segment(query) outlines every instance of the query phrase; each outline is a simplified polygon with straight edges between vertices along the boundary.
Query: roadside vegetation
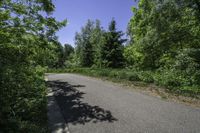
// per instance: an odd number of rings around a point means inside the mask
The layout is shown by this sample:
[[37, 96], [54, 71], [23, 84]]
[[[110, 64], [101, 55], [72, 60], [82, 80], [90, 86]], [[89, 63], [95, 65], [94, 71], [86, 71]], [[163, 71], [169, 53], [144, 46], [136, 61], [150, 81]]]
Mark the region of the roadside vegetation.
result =
[[28, 0], [24, 1], [8, 0], [0, 1], [0, 133], [47, 133], [47, 109], [46, 86], [44, 80], [44, 73], [47, 67], [58, 67], [58, 56], [56, 51], [59, 51], [59, 47], [60, 45], [55, 36], [55, 32], [65, 25], [66, 21], [60, 22], [56, 21], [50, 14], [54, 11], [54, 6], [50, 0]]
[[[159, 1], [147, 0], [140, 0], [138, 4], [138, 8], [134, 7], [132, 9], [134, 15], [130, 20], [127, 30], [127, 37], [125, 37], [123, 32], [116, 29], [116, 22], [113, 18], [106, 30], [101, 27], [100, 20], [93, 21], [89, 19], [84, 27], [82, 27], [81, 31], [76, 33], [75, 40], [75, 48], [74, 52], [70, 54], [70, 58], [63, 64], [62, 68], [64, 68], [63, 72], [68, 72], [85, 73], [91, 75], [99, 75], [137, 81], [137, 80], [156, 84], [157, 85], [165, 87], [166, 89], [179, 94], [186, 94], [192, 96], [199, 96], [200, 92], [200, 13], [200, 3], [194, 0], [190, 1], [184, 0]], [[73, 68], [71, 69], [64, 69], [66, 68]]]
[[[123, 69], [101, 68], [66, 68], [64, 69], [49, 69], [48, 72], [51, 73], [74, 73], [89, 76], [96, 77], [112, 81], [117, 82], [130, 86], [137, 86], [146, 87], [150, 85], [155, 85], [158, 87], [149, 88], [151, 89], [155, 89], [151, 91], [157, 91], [158, 96], [159, 95], [162, 93], [175, 94], [173, 95], [180, 96], [184, 96], [198, 99], [200, 98], [199, 91], [194, 89], [185, 91], [186, 90], [180, 90], [180, 88], [175, 88], [177, 87], [170, 85], [162, 83], [166, 81], [159, 80], [161, 75], [159, 73], [155, 73], [150, 71], [141, 71], [130, 69]], [[146, 90], [149, 91], [149, 89]]]

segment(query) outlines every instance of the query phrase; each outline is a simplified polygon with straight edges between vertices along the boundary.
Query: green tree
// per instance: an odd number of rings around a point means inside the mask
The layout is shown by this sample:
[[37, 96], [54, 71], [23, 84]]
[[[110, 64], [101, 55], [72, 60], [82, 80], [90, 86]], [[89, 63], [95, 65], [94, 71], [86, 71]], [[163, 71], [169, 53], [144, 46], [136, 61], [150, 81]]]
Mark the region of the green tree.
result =
[[156, 82], [168, 86], [180, 87], [176, 90], [199, 92], [198, 86], [199, 78], [197, 78], [199, 74], [199, 69], [200, 33], [200, 22], [198, 14], [199, 14], [199, 2], [195, 0], [190, 1], [182, 0], [168, 0], [162, 1], [144, 0], [140, 0], [137, 8], [133, 8], [134, 16], [131, 18], [129, 28], [132, 41], [130, 46], [126, 47], [124, 55], [129, 64], [141, 70], [148, 70], [155, 71], [161, 75], [158, 77]]
[[44, 66], [52, 65], [55, 62], [52, 60], [56, 59], [56, 55], [53, 55], [56, 47], [57, 47], [57, 37], [55, 36], [55, 32], [65, 25], [66, 22], [57, 22], [54, 18], [49, 15], [54, 10], [54, 6], [50, 0], [41, 0], [37, 1], [33, 0], [20, 1], [12, 0], [7, 0], [3, 1], [0, 1], [0, 107], [0, 133], [16, 133], [27, 132], [31, 133], [40, 132], [47, 132], [46, 125], [46, 89], [44, 81]]
[[75, 39], [75, 43], [77, 52], [76, 53], [80, 61], [80, 65], [84, 67], [90, 67], [92, 66], [94, 62], [93, 63], [94, 59], [94, 55], [93, 46], [90, 39], [91, 39], [92, 32], [94, 28], [94, 23], [90, 20], [88, 20], [88, 21], [84, 27], [83, 26], [80, 33], [76, 33]]
[[103, 44], [101, 45], [101, 49], [100, 53], [101, 59], [103, 66], [108, 67], [116, 68], [123, 67], [124, 60], [123, 55], [123, 44], [126, 40], [121, 38], [124, 34], [123, 35], [122, 31], [117, 31], [116, 28], [116, 21], [113, 19], [110, 24], [108, 32], [106, 32], [104, 33]]
[[65, 60], [64, 65], [66, 67], [72, 67], [77, 65], [73, 62], [76, 62], [73, 60], [77, 60], [75, 58], [74, 47], [73, 47], [69, 44], [65, 44], [64, 47], [64, 62]]
[[69, 56], [74, 53], [74, 48], [69, 44], [65, 44], [64, 47], [64, 59], [67, 60], [71, 57]]
[[138, 64], [138, 59], [134, 59], [136, 64], [134, 65], [140, 64], [139, 67], [149, 69], [154, 69], [158, 68], [163, 65], [161, 61], [160, 63], [162, 57], [167, 55], [172, 57], [168, 58], [175, 58], [177, 51], [186, 47], [193, 47], [192, 44], [197, 44], [200, 42], [197, 42], [199, 33], [195, 29], [199, 29], [199, 21], [196, 15], [198, 4], [194, 1], [186, 1], [184, 0], [180, 1], [176, 0], [168, 1], [163, 1], [141, 0], [139, 3], [139, 8], [133, 8], [134, 15], [131, 20], [130, 23], [131, 38], [133, 39], [132, 48], [143, 55], [142, 60], [140, 57], [140, 61]]
[[101, 26], [100, 21], [101, 20], [96, 20], [94, 28], [92, 31], [90, 40], [91, 44], [92, 42], [94, 58], [93, 62], [94, 66], [99, 67], [101, 66], [101, 57], [100, 59], [101, 46], [103, 42], [103, 36], [104, 32], [105, 32]]

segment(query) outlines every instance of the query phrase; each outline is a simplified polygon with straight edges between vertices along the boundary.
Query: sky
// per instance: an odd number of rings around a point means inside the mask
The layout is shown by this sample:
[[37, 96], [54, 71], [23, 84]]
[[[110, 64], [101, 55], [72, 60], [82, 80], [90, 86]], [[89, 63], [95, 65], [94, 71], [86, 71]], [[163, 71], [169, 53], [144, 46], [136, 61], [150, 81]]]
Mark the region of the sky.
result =
[[81, 29], [86, 23], [88, 19], [94, 20], [99, 19], [101, 22], [101, 26], [105, 29], [107, 29], [109, 24], [113, 17], [116, 20], [117, 24], [117, 29], [126, 32], [128, 22], [133, 15], [133, 14], [130, 7], [135, 6], [138, 4], [133, 0], [53, 0], [53, 2], [56, 8], [54, 13], [53, 15], [57, 20], [61, 21], [65, 19], [67, 19], [68, 23], [66, 27], [62, 28], [61, 30], [57, 32], [57, 35], [61, 44], [66, 44], [66, 43], [70, 44], [74, 47], [74, 42], [75, 32], [79, 32]]

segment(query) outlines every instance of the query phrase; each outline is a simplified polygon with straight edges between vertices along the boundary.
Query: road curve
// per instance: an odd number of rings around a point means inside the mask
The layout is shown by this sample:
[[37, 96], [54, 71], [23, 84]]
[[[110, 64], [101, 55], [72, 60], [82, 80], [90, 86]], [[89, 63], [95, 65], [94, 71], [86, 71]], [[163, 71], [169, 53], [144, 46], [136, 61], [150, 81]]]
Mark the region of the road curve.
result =
[[[127, 89], [112, 83], [84, 76], [73, 74], [48, 74], [48, 85], [53, 91], [54, 97], [60, 109], [63, 118], [65, 123], [54, 123], [59, 124], [68, 125], [68, 132], [73, 133], [200, 133], [200, 108], [191, 107], [185, 105], [172, 102], [165, 101], [158, 98], [139, 93], [133, 90]], [[49, 115], [54, 115], [55, 112]]]

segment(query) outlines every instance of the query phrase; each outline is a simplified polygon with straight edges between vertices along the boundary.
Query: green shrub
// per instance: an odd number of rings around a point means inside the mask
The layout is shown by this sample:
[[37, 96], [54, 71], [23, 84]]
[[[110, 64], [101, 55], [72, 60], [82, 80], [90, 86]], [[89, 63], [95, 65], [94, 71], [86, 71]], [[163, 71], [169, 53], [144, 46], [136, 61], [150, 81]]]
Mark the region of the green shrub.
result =
[[154, 77], [155, 83], [158, 85], [167, 86], [165, 87], [171, 88], [180, 86], [181, 83], [179, 82], [181, 82], [179, 76], [177, 75], [173, 72], [167, 71], [169, 70], [165, 71], [167, 70], [163, 70], [158, 72], [157, 72]]
[[175, 92], [182, 94], [197, 95], [199, 95], [200, 93], [200, 86], [194, 82], [196, 82], [196, 79], [192, 76], [194, 75], [185, 75], [187, 74], [179, 70], [169, 69], [163, 69], [158, 71], [157, 71], [155, 75], [154, 74], [154, 79], [156, 84], [159, 85], [167, 87], [167, 89], [172, 91]]
[[131, 81], [140, 81], [140, 79], [137, 73], [135, 72], [130, 72], [132, 73], [128, 73], [128, 80]]
[[107, 77], [109, 75], [109, 71], [107, 70], [101, 70], [96, 73], [100, 76]]
[[29, 65], [24, 66], [21, 64], [16, 64], [11, 67], [6, 69], [0, 72], [0, 105], [4, 108], [0, 108], [0, 124], [1, 128], [0, 132], [5, 133], [14, 132], [18, 133], [23, 132], [29, 131], [28, 132], [32, 133], [36, 132], [41, 133], [47, 132], [46, 104], [47, 104], [46, 94], [46, 90], [43, 73], [44, 73], [44, 69], [41, 67], [33, 67]]
[[127, 79], [127, 74], [124, 70], [120, 70], [122, 71], [117, 72], [117, 78], [120, 79]]
[[194, 85], [192, 86], [185, 86], [180, 88], [181, 92], [189, 94], [198, 94], [196, 95], [197, 97], [200, 93], [200, 86], [198, 85]]
[[116, 71], [113, 70], [109, 72], [109, 77], [113, 78], [117, 78], [118, 74], [117, 75]]
[[153, 73], [149, 71], [142, 71], [139, 73], [139, 77], [141, 81], [143, 81], [147, 83], [153, 83], [154, 82]]

